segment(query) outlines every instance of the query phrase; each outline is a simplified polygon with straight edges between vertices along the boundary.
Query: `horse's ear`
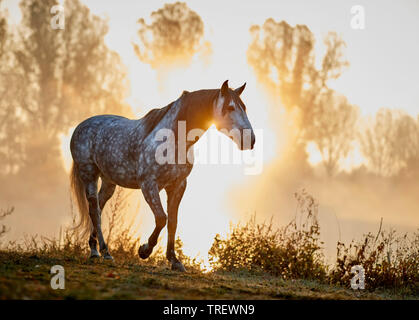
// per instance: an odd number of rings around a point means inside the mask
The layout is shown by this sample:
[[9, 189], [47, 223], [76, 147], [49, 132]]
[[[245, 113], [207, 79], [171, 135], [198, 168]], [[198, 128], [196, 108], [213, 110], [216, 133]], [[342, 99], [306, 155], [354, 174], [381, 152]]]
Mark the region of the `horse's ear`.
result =
[[242, 86], [236, 89], [235, 90], [236, 93], [240, 96], [244, 89], [245, 89], [246, 85], [246, 84], [245, 82]]
[[228, 91], [228, 80], [226, 80], [222, 85], [221, 90], [221, 94], [222, 96], [226, 96], [226, 95]]

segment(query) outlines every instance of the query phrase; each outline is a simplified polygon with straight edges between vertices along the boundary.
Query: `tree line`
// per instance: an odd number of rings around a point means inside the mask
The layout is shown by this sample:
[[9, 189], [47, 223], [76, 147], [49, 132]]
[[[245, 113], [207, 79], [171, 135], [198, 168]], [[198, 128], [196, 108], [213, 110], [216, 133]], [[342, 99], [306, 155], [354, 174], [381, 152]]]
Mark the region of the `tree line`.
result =
[[[36, 165], [42, 165], [47, 161], [56, 161], [59, 157], [59, 135], [89, 116], [102, 113], [113, 113], [130, 115], [130, 107], [124, 102], [129, 88], [126, 68], [118, 54], [107, 47], [104, 40], [108, 30], [107, 21], [93, 14], [79, 0], [65, 1], [65, 30], [53, 30], [50, 25], [50, 8], [57, 4], [56, 0], [27, 0], [20, 3], [22, 21], [13, 29], [8, 22], [7, 12], [0, 12], [0, 164], [0, 174], [6, 176]], [[294, 115], [293, 156], [307, 163], [306, 145], [313, 141], [319, 150], [326, 173], [332, 177], [340, 172], [339, 162], [348, 155], [354, 144], [358, 143], [361, 152], [366, 161], [365, 169], [380, 176], [389, 176], [417, 172], [419, 153], [419, 120], [399, 111], [383, 109], [368, 121], [360, 117], [359, 108], [349, 102], [345, 96], [330, 88], [329, 81], [338, 78], [349, 64], [344, 57], [345, 42], [334, 32], [330, 32], [324, 40], [326, 51], [321, 58], [320, 66], [316, 65], [315, 37], [306, 25], [291, 26], [285, 21], [278, 22], [269, 17], [262, 26], [251, 26], [250, 31], [252, 38], [247, 51], [248, 62], [260, 82], [281, 100], [281, 105], [287, 113]], [[171, 64], [182, 64], [186, 68], [196, 54], [212, 51], [211, 44], [204, 39], [204, 23], [199, 15], [182, 2], [165, 5], [151, 14], [148, 24], [142, 16], [138, 21], [137, 39], [131, 45], [139, 60], [157, 70]]]
[[268, 18], [263, 25], [251, 27], [252, 40], [247, 52], [248, 62], [252, 67], [256, 75], [274, 94], [279, 96], [283, 106], [287, 112], [295, 111], [297, 115], [295, 145], [294, 152], [304, 154], [307, 143], [314, 142], [322, 156], [322, 163], [328, 175], [336, 175], [339, 171], [339, 161], [345, 158], [355, 142], [359, 144], [362, 155], [366, 161], [365, 169], [375, 174], [386, 177], [401, 174], [416, 172], [418, 160], [419, 118], [414, 118], [403, 112], [383, 108], [371, 119], [361, 119], [358, 107], [350, 103], [347, 98], [329, 87], [330, 80], [337, 79], [349, 64], [345, 59], [343, 54], [345, 43], [336, 33], [330, 31], [324, 40], [326, 52], [321, 59], [320, 67], [316, 67], [316, 58], [314, 53], [315, 37], [306, 25], [291, 26], [285, 21], [278, 22]]

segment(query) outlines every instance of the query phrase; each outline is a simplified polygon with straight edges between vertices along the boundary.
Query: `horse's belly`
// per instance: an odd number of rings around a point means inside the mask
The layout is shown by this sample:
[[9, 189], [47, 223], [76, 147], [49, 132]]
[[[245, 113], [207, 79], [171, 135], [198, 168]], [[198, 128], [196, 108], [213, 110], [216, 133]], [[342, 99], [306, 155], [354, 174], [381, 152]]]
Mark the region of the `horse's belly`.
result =
[[136, 172], [136, 166], [128, 161], [106, 161], [106, 163], [97, 163], [100, 170], [102, 177], [115, 184], [127, 188], [138, 189], [140, 186], [140, 181], [138, 180], [138, 176]]
[[160, 190], [174, 183], [184, 180], [190, 174], [192, 167], [191, 165], [173, 165], [167, 164], [169, 165], [162, 165], [158, 171], [155, 178]]
[[123, 173], [119, 174], [114, 172], [111, 174], [106, 174], [102, 172], [102, 176], [107, 180], [119, 186], [126, 188], [136, 189], [140, 189], [140, 180], [136, 179], [135, 175], [130, 175], [128, 176], [123, 174]]

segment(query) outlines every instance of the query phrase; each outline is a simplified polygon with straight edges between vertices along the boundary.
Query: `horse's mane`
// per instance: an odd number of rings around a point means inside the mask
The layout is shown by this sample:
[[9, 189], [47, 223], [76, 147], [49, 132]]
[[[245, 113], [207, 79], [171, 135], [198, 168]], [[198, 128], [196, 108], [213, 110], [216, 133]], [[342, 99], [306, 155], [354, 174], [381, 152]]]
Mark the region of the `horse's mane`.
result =
[[146, 137], [161, 120], [170, 109], [174, 103], [175, 101], [162, 108], [156, 108], [151, 110], [141, 119], [144, 126], [144, 131]]
[[[195, 108], [205, 109], [208, 104], [208, 102], [212, 103], [219, 93], [219, 89], [204, 89], [196, 91], [193, 92], [183, 91], [181, 97], [183, 101], [180, 113], [180, 118], [185, 120], [191, 117], [187, 114], [190, 110], [189, 107], [192, 106]], [[163, 118], [175, 103], [178, 100], [175, 100], [168, 105], [162, 108], [156, 108], [149, 111], [141, 120], [144, 127], [144, 135], [147, 136], [158, 124]]]
[[219, 89], [203, 89], [191, 92], [184, 91], [182, 95], [182, 98], [185, 106], [192, 106], [195, 108], [200, 108], [200, 109], [204, 108], [214, 101], [220, 91]]
[[[217, 97], [220, 91], [219, 89], [203, 89], [198, 91], [183, 93], [182, 98], [182, 109], [179, 115], [179, 120], [187, 120], [187, 125], [189, 129], [194, 127], [203, 119], [207, 119], [209, 120], [212, 116], [212, 108], [213, 102]], [[195, 112], [197, 108], [200, 112]]]

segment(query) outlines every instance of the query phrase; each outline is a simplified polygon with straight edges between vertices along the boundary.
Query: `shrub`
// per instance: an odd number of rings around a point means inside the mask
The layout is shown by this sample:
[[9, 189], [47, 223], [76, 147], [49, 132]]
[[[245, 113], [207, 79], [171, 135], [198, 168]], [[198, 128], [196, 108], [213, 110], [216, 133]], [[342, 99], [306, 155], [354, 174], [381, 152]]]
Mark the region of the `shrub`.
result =
[[[73, 208], [72, 202], [70, 202], [72, 219], [70, 226], [60, 228], [59, 236], [51, 239], [43, 236], [36, 235], [30, 236], [26, 236], [20, 241], [9, 241], [5, 249], [11, 251], [28, 253], [34, 255], [43, 255], [51, 257], [63, 257], [71, 259], [76, 259], [87, 260], [90, 253], [90, 249], [88, 245], [88, 239], [82, 237], [78, 230], [73, 227], [77, 225], [77, 218]], [[118, 187], [114, 196], [107, 205], [108, 209], [103, 211], [102, 216], [106, 217], [103, 229], [108, 246], [112, 255], [118, 263], [138, 264], [139, 260], [138, 254], [139, 240], [133, 234], [131, 230], [134, 222], [124, 223], [124, 217], [123, 212], [127, 205], [127, 201], [129, 193]], [[177, 237], [175, 244], [176, 254], [188, 270], [201, 271], [201, 266], [202, 262], [196, 258], [191, 258], [184, 254], [182, 241]], [[164, 247], [157, 246], [152, 255], [144, 262], [148, 265], [157, 265], [161, 266], [169, 264], [166, 258]], [[0, 219], [5, 216], [12, 213], [13, 209], [5, 211], [0, 211]]]
[[[5, 210], [4, 209], [0, 209], [0, 220], [1, 220], [12, 214], [14, 210], [14, 207], [12, 207]], [[0, 238], [1, 238], [9, 231], [7, 227], [6, 226], [2, 224], [1, 226], [0, 224]], [[0, 244], [1, 246], [1, 242], [0, 240]]]
[[343, 285], [347, 287], [350, 285], [350, 280], [354, 275], [350, 273], [351, 267], [355, 265], [361, 265], [365, 271], [365, 288], [371, 290], [379, 288], [383, 288], [402, 289], [408, 293], [419, 294], [419, 231], [415, 232], [411, 238], [407, 234], [399, 235], [393, 230], [382, 232], [380, 227], [379, 233], [375, 237], [370, 233], [364, 236], [361, 241], [352, 241], [348, 246], [338, 241], [337, 248], [337, 258], [335, 266], [330, 272], [329, 279], [331, 283]]
[[209, 253], [209, 260], [214, 270], [223, 270], [246, 269], [250, 271], [265, 271], [283, 278], [325, 279], [326, 273], [326, 268], [323, 262], [323, 256], [321, 252], [320, 230], [317, 218], [318, 205], [313, 197], [304, 190], [294, 195], [297, 201], [297, 216], [286, 227], [274, 230], [272, 222], [257, 224], [254, 215], [244, 226], [238, 225], [232, 228], [226, 238], [222, 238], [217, 234]]

